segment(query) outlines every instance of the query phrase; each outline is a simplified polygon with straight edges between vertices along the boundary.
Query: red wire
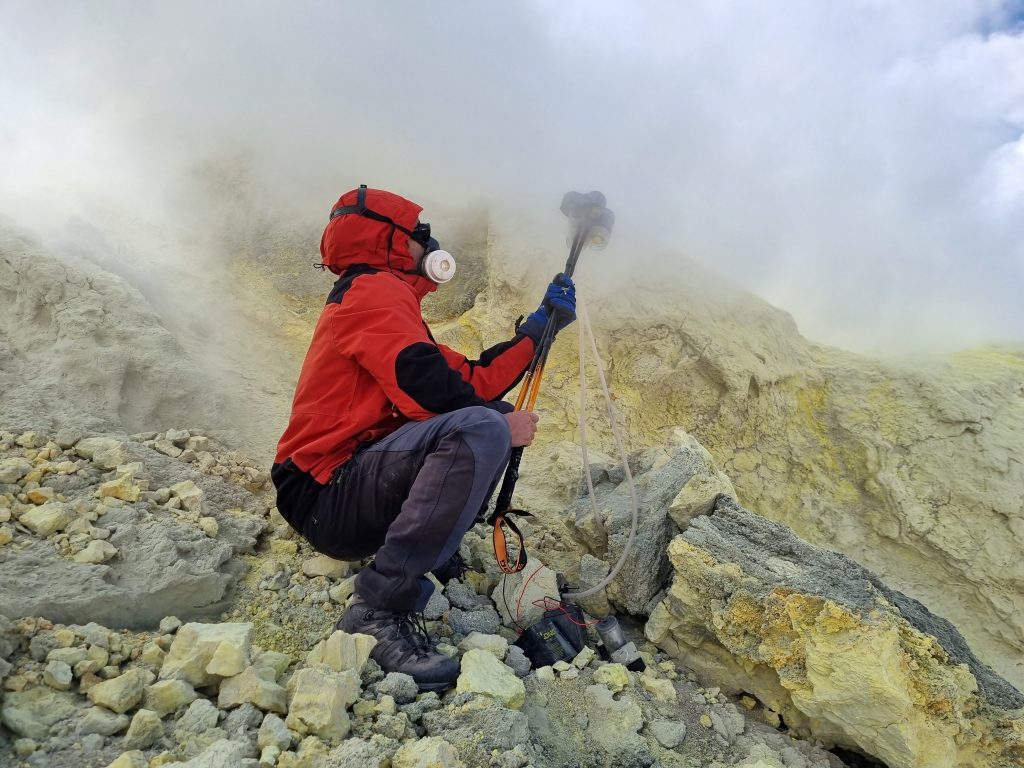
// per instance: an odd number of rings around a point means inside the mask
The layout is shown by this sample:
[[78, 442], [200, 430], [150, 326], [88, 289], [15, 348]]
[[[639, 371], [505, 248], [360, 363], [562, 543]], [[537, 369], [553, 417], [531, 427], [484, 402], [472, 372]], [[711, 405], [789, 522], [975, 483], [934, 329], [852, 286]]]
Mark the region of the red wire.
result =
[[[536, 600], [532, 601], [532, 605], [545, 611], [552, 610], [559, 610], [566, 616], [571, 623], [584, 628], [594, 626], [599, 623], [599, 620], [583, 623], [578, 622], [565, 609], [561, 602], [547, 596], [545, 596]], [[531, 573], [524, 583], [516, 602], [516, 616], [514, 622], [519, 634], [522, 634], [523, 629], [519, 623], [521, 616], [521, 603], [529, 584], [532, 580], [545, 566], [541, 565]], [[549, 602], [554, 605], [549, 605]]]
[[521, 616], [521, 603], [530, 582], [544, 567], [543, 564], [533, 571], [533, 573], [525, 581], [516, 603], [516, 615], [514, 623], [519, 633], [522, 633], [523, 629], [519, 623], [519, 619]]
[[[598, 624], [600, 620], [596, 620], [585, 623], [581, 623], [575, 620], [565, 609], [563, 604], [559, 601], [544, 595], [544, 597], [532, 602], [533, 605], [544, 610], [559, 610], [566, 616], [571, 623], [577, 626], [586, 628]], [[553, 607], [548, 605], [549, 602], [553, 604]]]

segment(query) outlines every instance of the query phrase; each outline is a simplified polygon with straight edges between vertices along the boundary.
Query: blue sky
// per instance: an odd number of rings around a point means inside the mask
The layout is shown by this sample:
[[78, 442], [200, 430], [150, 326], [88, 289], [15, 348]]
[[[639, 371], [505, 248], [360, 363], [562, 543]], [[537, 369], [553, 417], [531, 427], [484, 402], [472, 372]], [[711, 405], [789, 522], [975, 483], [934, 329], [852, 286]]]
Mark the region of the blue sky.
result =
[[[619, 215], [611, 256], [631, 265], [638, 280], [667, 275], [685, 280], [685, 257], [721, 272], [793, 314], [806, 336], [860, 350], [932, 350], [1024, 338], [1024, 29], [1024, 4], [989, 2], [753, 2], [564, 2], [400, 4], [221, 2], [71, 4], [6, 0], [0, 14], [0, 211], [38, 227], [104, 205], [158, 216], [161, 202], [197, 165], [242, 152], [256, 159], [260, 192], [281, 209], [325, 210], [340, 192], [363, 181], [451, 207], [486, 198], [507, 220], [544, 221], [565, 190], [601, 188]], [[525, 224], [518, 237], [547, 236]]]

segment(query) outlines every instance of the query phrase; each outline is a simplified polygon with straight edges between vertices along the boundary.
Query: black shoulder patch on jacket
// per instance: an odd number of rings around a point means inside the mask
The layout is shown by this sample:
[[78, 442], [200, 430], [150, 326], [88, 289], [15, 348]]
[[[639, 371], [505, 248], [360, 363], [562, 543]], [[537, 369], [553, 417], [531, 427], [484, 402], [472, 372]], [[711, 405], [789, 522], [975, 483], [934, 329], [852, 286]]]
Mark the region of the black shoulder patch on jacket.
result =
[[339, 304], [342, 302], [344, 295], [351, 287], [355, 278], [361, 275], [367, 274], [371, 274], [382, 271], [366, 264], [356, 264], [347, 268], [338, 279], [335, 283], [327, 298], [326, 304]]
[[438, 348], [426, 342], [418, 342], [401, 350], [395, 360], [396, 384], [423, 408], [437, 414], [445, 413], [465, 407], [485, 404], [472, 386], [464, 381], [459, 374], [451, 368]]

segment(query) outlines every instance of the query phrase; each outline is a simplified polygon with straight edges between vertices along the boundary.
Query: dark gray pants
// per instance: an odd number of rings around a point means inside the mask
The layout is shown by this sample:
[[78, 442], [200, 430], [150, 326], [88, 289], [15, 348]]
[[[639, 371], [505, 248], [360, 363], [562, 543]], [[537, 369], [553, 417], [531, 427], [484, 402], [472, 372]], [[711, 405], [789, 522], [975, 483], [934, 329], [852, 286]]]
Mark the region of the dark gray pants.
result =
[[434, 588], [425, 574], [445, 563], [456, 551], [464, 535], [495, 488], [510, 454], [510, 432], [505, 415], [484, 407], [469, 407], [406, 425], [358, 453], [356, 457], [341, 468], [319, 496], [301, 532], [317, 550], [342, 559], [355, 559], [375, 555], [373, 562], [356, 576], [356, 592], [367, 604], [383, 610], [402, 611], [423, 610]]

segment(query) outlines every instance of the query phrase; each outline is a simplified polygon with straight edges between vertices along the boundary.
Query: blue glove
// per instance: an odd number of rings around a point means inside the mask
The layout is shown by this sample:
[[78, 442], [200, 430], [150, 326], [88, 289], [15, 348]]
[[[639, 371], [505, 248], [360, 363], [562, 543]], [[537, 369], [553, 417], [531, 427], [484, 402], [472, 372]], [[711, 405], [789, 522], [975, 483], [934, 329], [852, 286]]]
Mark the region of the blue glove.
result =
[[530, 336], [535, 343], [539, 343], [549, 318], [553, 314], [555, 318], [555, 332], [557, 333], [570, 324], [576, 319], [576, 308], [575, 287], [573, 281], [566, 275], [558, 273], [548, 287], [540, 307], [518, 326], [517, 332]]

